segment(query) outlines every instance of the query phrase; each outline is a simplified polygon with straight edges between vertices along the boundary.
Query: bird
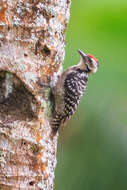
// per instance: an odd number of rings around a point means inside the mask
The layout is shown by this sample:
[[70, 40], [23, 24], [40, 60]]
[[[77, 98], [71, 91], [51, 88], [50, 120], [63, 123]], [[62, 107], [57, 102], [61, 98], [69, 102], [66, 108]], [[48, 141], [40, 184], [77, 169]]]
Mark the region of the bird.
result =
[[54, 99], [54, 108], [51, 120], [51, 124], [54, 135], [55, 134], [61, 126], [65, 124], [72, 116], [75, 112], [79, 104], [81, 98], [85, 92], [86, 89], [89, 76], [93, 73], [96, 73], [98, 69], [99, 63], [98, 61], [93, 55], [84, 53], [84, 52], [79, 49], [78, 48], [78, 53], [79, 53], [81, 57], [80, 62], [76, 65], [70, 67], [65, 71], [61, 74], [57, 81], [55, 86], [52, 89], [52, 91]]

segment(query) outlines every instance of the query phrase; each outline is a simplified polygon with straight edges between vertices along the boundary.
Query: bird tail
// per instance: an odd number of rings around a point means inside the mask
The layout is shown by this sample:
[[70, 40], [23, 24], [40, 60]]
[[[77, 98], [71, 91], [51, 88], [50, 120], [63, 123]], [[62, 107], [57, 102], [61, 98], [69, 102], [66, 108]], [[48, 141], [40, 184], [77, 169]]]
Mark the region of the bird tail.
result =
[[54, 116], [51, 120], [51, 124], [53, 132], [53, 133], [57, 133], [58, 130], [61, 125], [63, 119], [64, 118], [57, 114], [54, 114]]

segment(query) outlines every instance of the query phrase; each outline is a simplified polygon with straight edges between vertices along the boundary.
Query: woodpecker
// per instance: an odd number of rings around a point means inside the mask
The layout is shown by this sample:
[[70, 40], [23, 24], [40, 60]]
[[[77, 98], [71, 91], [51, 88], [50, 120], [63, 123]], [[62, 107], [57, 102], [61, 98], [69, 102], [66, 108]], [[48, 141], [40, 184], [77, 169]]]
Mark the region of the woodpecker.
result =
[[54, 110], [53, 115], [51, 121], [52, 128], [54, 133], [56, 133], [60, 126], [64, 124], [67, 120], [69, 120], [76, 110], [80, 101], [81, 98], [85, 91], [87, 84], [89, 75], [96, 72], [98, 70], [98, 66], [99, 64], [97, 59], [93, 56], [89, 54], [86, 54], [79, 49], [78, 50], [78, 51], [81, 57], [80, 62], [76, 65], [69, 68], [64, 72], [62, 74], [59, 78], [57, 82], [55, 88], [54, 86], [52, 90], [54, 97]]

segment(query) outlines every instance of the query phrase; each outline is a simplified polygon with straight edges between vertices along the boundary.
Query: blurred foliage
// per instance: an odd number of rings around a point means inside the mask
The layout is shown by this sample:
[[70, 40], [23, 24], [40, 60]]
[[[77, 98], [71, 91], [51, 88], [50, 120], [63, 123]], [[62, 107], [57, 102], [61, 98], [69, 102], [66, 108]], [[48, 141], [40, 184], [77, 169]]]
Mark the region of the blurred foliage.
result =
[[80, 58], [77, 52], [78, 47], [85, 52], [95, 55], [99, 60], [100, 64], [99, 71], [94, 75], [89, 78], [88, 86], [86, 92], [81, 101], [78, 110], [66, 127], [61, 129], [59, 139], [58, 153], [57, 156], [58, 161], [56, 171], [55, 190], [123, 190], [127, 190], [127, 1], [125, 0], [118, 1], [114, 0], [72, 0], [71, 15], [66, 37], [66, 57], [64, 67], [64, 69], [77, 63]]

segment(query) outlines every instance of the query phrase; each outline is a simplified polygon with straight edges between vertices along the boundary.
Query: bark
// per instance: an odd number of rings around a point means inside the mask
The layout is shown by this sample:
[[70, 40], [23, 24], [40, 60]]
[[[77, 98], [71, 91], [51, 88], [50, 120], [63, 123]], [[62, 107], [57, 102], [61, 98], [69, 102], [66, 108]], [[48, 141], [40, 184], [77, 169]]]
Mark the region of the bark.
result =
[[53, 101], [51, 98], [51, 86], [55, 85], [58, 76], [61, 72], [61, 66], [64, 60], [65, 34], [66, 27], [69, 19], [70, 4], [70, 0], [1, 0], [0, 3], [0, 189], [4, 190], [31, 189], [53, 190], [54, 176], [55, 176], [54, 172], [56, 165], [57, 137], [59, 135], [52, 136], [51, 134], [52, 130], [49, 122], [51, 114]]

